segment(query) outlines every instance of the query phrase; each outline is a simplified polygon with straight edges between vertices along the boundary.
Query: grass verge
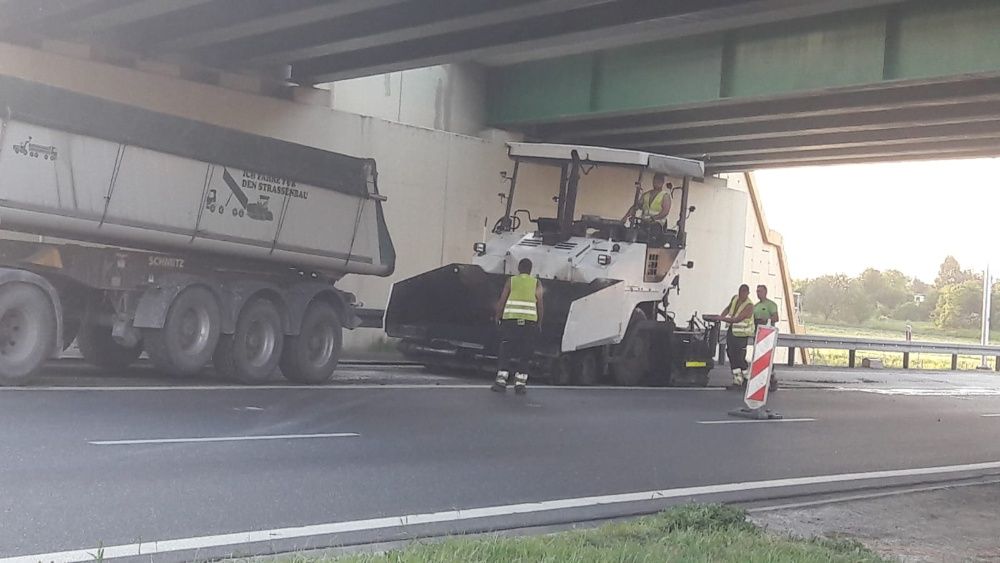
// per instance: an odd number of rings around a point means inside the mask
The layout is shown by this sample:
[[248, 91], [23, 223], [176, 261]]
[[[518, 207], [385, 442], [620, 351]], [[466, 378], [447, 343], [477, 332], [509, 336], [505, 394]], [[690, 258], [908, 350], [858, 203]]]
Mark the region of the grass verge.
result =
[[507, 538], [490, 537], [449, 539], [438, 542], [416, 543], [404, 549], [377, 554], [363, 554], [331, 559], [296, 557], [285, 561], [292, 563], [437, 563], [466, 562], [478, 563], [509, 562], [595, 563], [600, 562], [755, 562], [843, 562], [860, 563], [885, 561], [857, 542], [825, 539], [799, 540], [772, 535], [748, 521], [743, 509], [719, 505], [692, 505], [673, 508], [657, 515], [607, 525], [591, 530], [571, 531], [542, 536]]

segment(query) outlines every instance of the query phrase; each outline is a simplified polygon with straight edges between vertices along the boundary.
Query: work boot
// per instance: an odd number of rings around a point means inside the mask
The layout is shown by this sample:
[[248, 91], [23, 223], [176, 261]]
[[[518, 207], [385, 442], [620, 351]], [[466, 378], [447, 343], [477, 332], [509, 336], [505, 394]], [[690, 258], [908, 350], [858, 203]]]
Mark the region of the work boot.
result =
[[526, 386], [528, 375], [521, 373], [515, 373], [515, 394], [526, 394]]
[[509, 374], [505, 371], [498, 371], [495, 381], [490, 389], [496, 392], [505, 392], [507, 388], [507, 382]]
[[732, 369], [733, 379], [733, 383], [726, 389], [733, 390], [737, 390], [742, 389], [745, 384], [745, 381], [742, 370], [738, 369]]

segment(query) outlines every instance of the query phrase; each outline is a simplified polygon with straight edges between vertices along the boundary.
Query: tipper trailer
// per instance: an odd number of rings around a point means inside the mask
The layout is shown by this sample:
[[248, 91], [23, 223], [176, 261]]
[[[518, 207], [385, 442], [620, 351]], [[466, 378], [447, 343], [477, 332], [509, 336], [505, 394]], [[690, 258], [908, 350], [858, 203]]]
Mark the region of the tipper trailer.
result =
[[223, 374], [247, 383], [264, 381], [278, 371], [294, 382], [319, 383], [330, 379], [340, 354], [343, 329], [359, 326], [355, 297], [333, 285], [346, 274], [388, 276], [394, 271], [395, 253], [383, 215], [375, 162], [156, 112], [0, 74], [0, 229], [44, 237], [0, 238], [0, 385], [28, 382], [42, 364], [76, 340], [86, 360], [101, 367], [120, 368], [133, 363], [144, 349], [158, 369], [175, 376], [194, 376], [210, 362]]

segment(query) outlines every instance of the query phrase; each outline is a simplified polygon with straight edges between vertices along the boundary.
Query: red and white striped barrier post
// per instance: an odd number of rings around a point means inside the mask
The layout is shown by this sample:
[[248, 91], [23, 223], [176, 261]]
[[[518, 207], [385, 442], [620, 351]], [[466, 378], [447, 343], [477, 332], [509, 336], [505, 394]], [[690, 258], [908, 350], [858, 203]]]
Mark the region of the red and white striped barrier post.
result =
[[757, 328], [753, 350], [753, 359], [751, 363], [744, 401], [747, 407], [728, 413], [733, 416], [762, 420], [771, 419], [781, 419], [782, 415], [769, 411], [765, 407], [767, 400], [774, 360], [774, 354], [778, 333], [775, 327], [765, 325]]

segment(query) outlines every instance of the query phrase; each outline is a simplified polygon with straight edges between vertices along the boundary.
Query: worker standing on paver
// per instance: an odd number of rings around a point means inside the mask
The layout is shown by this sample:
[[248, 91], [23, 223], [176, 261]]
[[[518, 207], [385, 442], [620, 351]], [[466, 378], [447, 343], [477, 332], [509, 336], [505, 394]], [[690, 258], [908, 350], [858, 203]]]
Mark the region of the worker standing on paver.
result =
[[743, 283], [739, 288], [737, 295], [733, 296], [729, 304], [723, 311], [720, 317], [721, 321], [729, 324], [726, 344], [728, 357], [733, 376], [733, 388], [740, 388], [746, 384], [749, 366], [746, 357], [746, 352], [748, 341], [754, 334], [753, 314], [754, 305], [749, 297], [749, 286]]
[[515, 371], [515, 393], [520, 394], [525, 393], [529, 366], [543, 317], [543, 294], [541, 285], [536, 277], [531, 275], [533, 265], [531, 261], [525, 258], [518, 263], [518, 274], [508, 278], [496, 307], [496, 318], [499, 319], [501, 340], [498, 356], [498, 372], [491, 390], [499, 392], [506, 391], [510, 372]]
[[[767, 326], [777, 327], [777, 323], [779, 322], [778, 307], [776, 303], [767, 297], [768, 291], [766, 285], [760, 284], [756, 289], [758, 301], [753, 310], [754, 327]], [[778, 386], [776, 375], [773, 366], [770, 377], [770, 391], [776, 391]]]

